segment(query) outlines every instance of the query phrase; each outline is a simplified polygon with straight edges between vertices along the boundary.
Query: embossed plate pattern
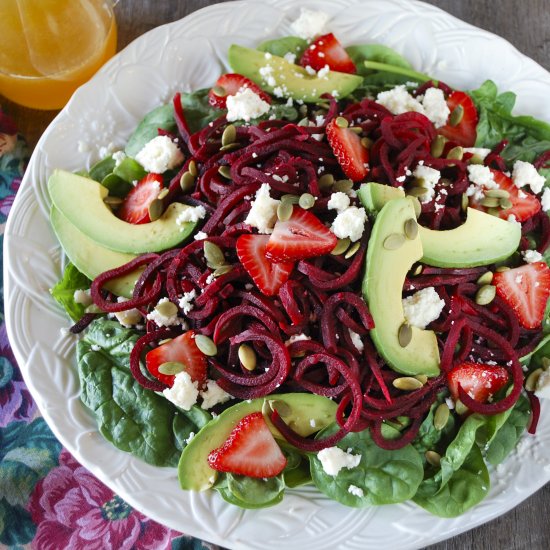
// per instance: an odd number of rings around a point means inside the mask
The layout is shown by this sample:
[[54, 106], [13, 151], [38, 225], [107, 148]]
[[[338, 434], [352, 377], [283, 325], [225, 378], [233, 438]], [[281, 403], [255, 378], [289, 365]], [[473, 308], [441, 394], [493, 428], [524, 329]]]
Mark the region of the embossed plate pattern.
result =
[[[265, 549], [284, 544], [287, 549], [358, 549], [367, 547], [416, 548], [450, 537], [489, 520], [511, 509], [550, 479], [550, 415], [545, 410], [538, 435], [521, 441], [521, 461], [518, 452], [492, 474], [493, 486], [489, 497], [478, 508], [453, 521], [434, 518], [413, 504], [358, 510], [336, 505], [311, 488], [287, 492], [284, 503], [266, 511], [244, 511], [223, 502], [214, 492], [196, 494], [179, 491], [175, 469], [154, 468], [112, 447], [98, 434], [94, 420], [80, 402], [78, 381], [74, 365], [75, 338], [61, 333], [68, 321], [47, 292], [60, 276], [62, 254], [48, 223], [47, 177], [55, 167], [75, 171], [99, 159], [101, 146], [121, 148], [143, 115], [178, 91], [210, 86], [227, 64], [226, 53], [231, 42], [252, 46], [264, 39], [289, 34], [289, 23], [298, 16], [297, 3], [291, 0], [245, 0], [212, 6], [142, 36], [107, 64], [90, 82], [81, 88], [44, 134], [37, 146], [9, 218], [5, 239], [5, 278], [8, 333], [26, 381], [42, 413], [60, 441], [85, 466], [132, 505], [159, 522], [189, 534], [233, 548]], [[502, 39], [460, 21], [432, 6], [409, 0], [317, 0], [298, 3], [331, 14], [329, 28], [347, 44], [373, 42], [387, 44], [406, 56], [416, 68], [460, 88], [474, 88], [490, 77], [503, 89], [518, 93], [517, 112], [532, 114], [550, 122], [550, 74]]]

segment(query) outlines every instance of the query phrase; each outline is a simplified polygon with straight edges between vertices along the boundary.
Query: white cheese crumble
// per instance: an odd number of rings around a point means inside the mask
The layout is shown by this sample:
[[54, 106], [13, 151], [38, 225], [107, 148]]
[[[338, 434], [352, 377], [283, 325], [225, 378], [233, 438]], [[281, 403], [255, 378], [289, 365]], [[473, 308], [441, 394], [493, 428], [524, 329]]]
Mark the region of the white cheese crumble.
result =
[[330, 68], [328, 64], [321, 69], [317, 72], [317, 77], [320, 78], [328, 78], [328, 76], [327, 76], [330, 71]]
[[[182, 324], [182, 320], [176, 313], [170, 316], [166, 316], [162, 314], [155, 308], [151, 312], [147, 314], [147, 320], [151, 320], [155, 322], [159, 327], [166, 326], [172, 326]], [[167, 297], [160, 299], [157, 306], [170, 301]]]
[[544, 370], [540, 375], [537, 381], [535, 391], [535, 395], [539, 398], [550, 399], [550, 370]]
[[429, 324], [439, 317], [445, 305], [445, 301], [441, 299], [433, 287], [427, 287], [402, 300], [404, 315], [410, 325], [423, 329]]
[[540, 200], [542, 208], [542, 210], [546, 212], [550, 210], [550, 188], [545, 188]]
[[512, 174], [512, 178], [515, 185], [519, 188], [529, 185], [533, 193], [537, 194], [541, 192], [545, 183], [545, 177], [539, 174], [534, 165], [528, 162], [517, 160], [514, 164]]
[[350, 469], [358, 466], [360, 462], [362, 455], [355, 455], [345, 451], [337, 447], [328, 447], [318, 452], [317, 457], [320, 461], [324, 470], [328, 475], [335, 476], [344, 468]]
[[355, 206], [351, 206], [338, 214], [332, 224], [330, 230], [340, 239], [348, 238], [353, 242], [359, 241], [364, 231], [367, 216], [363, 207], [359, 208]]
[[243, 120], [247, 122], [254, 118], [257, 118], [267, 113], [270, 109], [270, 104], [265, 101], [257, 94], [248, 88], [243, 88], [234, 95], [229, 95], [226, 99], [226, 104], [228, 112], [226, 117], [228, 122], [232, 122], [238, 120]]
[[335, 210], [339, 213], [347, 209], [350, 205], [350, 199], [346, 193], [342, 192], [336, 192], [332, 193], [330, 199], [327, 204], [327, 208], [330, 210]]
[[207, 238], [208, 236], [209, 235], [202, 231], [200, 231], [196, 233], [194, 237], [194, 240], [203, 240]]
[[86, 307], [93, 303], [90, 293], [90, 289], [81, 290], [83, 289], [79, 289], [74, 291], [73, 298], [75, 302], [82, 305]]
[[212, 380], [207, 380], [207, 389], [201, 393], [202, 400], [201, 407], [203, 409], [209, 409], [220, 403], [223, 403], [234, 398], [226, 392], [218, 385], [216, 381]]
[[296, 59], [297, 55], [291, 52], [288, 52], [283, 56], [285, 60], [292, 64], [295, 64]]
[[424, 188], [428, 191], [420, 197], [420, 202], [425, 203], [430, 202], [433, 198], [435, 194], [435, 186], [439, 181], [441, 177], [441, 173], [437, 170], [433, 168], [419, 164], [413, 172], [413, 176], [418, 180], [419, 180], [423, 188]]
[[256, 193], [255, 198], [251, 205], [251, 208], [244, 222], [257, 228], [260, 233], [267, 234], [272, 233], [274, 225], [277, 219], [277, 208], [281, 201], [270, 198], [270, 184], [264, 183]]
[[204, 219], [206, 215], [206, 210], [202, 205], [194, 206], [195, 207], [190, 206], [186, 208], [180, 213], [176, 219], [176, 225], [182, 225], [185, 223], [195, 223], [202, 219]]
[[349, 333], [351, 340], [353, 344], [361, 354], [364, 349], [364, 344], [360, 335], [348, 328]]
[[348, 492], [353, 495], [360, 498], [364, 496], [364, 490], [352, 484], [348, 486]]
[[303, 333], [301, 333], [294, 335], [290, 336], [290, 338], [284, 342], [285, 346], [288, 346], [294, 342], [299, 341], [307, 340], [311, 340], [311, 337], [310, 337]]
[[539, 262], [543, 260], [543, 256], [538, 251], [534, 250], [526, 250], [521, 253], [526, 263], [534, 263]]
[[161, 174], [170, 169], [174, 168], [183, 162], [184, 156], [176, 144], [167, 136], [157, 136], [144, 145], [144, 147], [135, 155], [135, 160], [141, 164], [146, 171]]
[[492, 150], [488, 148], [470, 147], [465, 147], [462, 152], [469, 153], [478, 157], [482, 160], [484, 160], [491, 151]]
[[126, 155], [124, 151], [116, 151], [116, 152], [112, 154], [112, 158], [115, 162], [115, 167], [118, 167], [126, 157]]
[[329, 19], [329, 15], [320, 11], [316, 11], [305, 8], [301, 8], [299, 17], [295, 21], [291, 23], [291, 27], [294, 33], [301, 38], [308, 40], [313, 38], [318, 35], [322, 34], [326, 24]]
[[185, 315], [186, 315], [192, 310], [194, 306], [193, 301], [197, 296], [195, 289], [189, 292], [185, 292], [178, 302], [179, 306], [182, 310]]
[[163, 390], [163, 395], [175, 405], [184, 410], [190, 410], [192, 406], [196, 404], [199, 393], [197, 382], [192, 380], [190, 376], [185, 370], [175, 375], [173, 386]]
[[382, 92], [377, 95], [376, 102], [387, 108], [392, 114], [397, 115], [412, 111], [424, 114], [425, 110], [421, 103], [411, 95], [409, 93], [404, 85], [399, 85], [392, 89]]
[[425, 114], [434, 125], [437, 128], [444, 126], [446, 123], [450, 114], [450, 110], [445, 99], [443, 91], [441, 89], [432, 87], [426, 90], [422, 102]]
[[[121, 325], [126, 328], [132, 327], [140, 323], [143, 319], [142, 315], [138, 309], [132, 308], [133, 309], [124, 310], [119, 312], [115, 312], [109, 315], [109, 317], [116, 318]], [[117, 298], [117, 302], [120, 303], [127, 301], [129, 299], [121, 296]]]
[[465, 195], [473, 197], [474, 201], [479, 201], [483, 199], [485, 189], [494, 189], [498, 188], [498, 184], [494, 181], [494, 177], [489, 167], [481, 165], [470, 165], [467, 167], [468, 171], [468, 178], [472, 184], [468, 188]]

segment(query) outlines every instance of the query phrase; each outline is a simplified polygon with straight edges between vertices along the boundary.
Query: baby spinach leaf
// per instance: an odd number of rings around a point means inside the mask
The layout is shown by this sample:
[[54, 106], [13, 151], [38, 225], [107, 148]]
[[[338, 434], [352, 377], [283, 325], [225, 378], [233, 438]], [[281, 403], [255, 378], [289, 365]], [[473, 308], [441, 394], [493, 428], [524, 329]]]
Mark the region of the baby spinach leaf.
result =
[[479, 448], [474, 445], [464, 459], [460, 467], [454, 472], [440, 491], [436, 489], [438, 482], [429, 479], [422, 483], [413, 501], [434, 515], [449, 518], [459, 516], [483, 500], [489, 491], [490, 481], [488, 472]]
[[349, 55], [356, 66], [358, 74], [365, 75], [372, 73], [372, 70], [367, 69], [364, 63], [366, 61], [377, 62], [396, 67], [400, 67], [404, 69], [412, 69], [411, 65], [406, 59], [391, 48], [380, 44], [364, 44], [346, 47], [346, 51]]
[[117, 322], [103, 319], [93, 322], [86, 335], [77, 345], [77, 356], [82, 402], [95, 413], [100, 433], [118, 448], [131, 453], [148, 463], [159, 466], [177, 466], [181, 450], [192, 431], [197, 432], [199, 427], [162, 396], [144, 388], [137, 383], [129, 370], [129, 355], [139, 335], [133, 330], [124, 328]]
[[113, 172], [116, 165], [116, 160], [110, 155], [99, 161], [90, 168], [89, 175], [90, 178], [100, 183], [101, 183], [103, 179]]
[[[344, 468], [335, 476], [327, 474], [316, 454], [310, 456], [311, 473], [313, 482], [318, 489], [331, 498], [345, 505], [356, 507], [397, 503], [405, 501], [413, 497], [423, 478], [422, 458], [412, 445], [408, 445], [401, 449], [393, 451], [381, 449], [373, 442], [369, 430], [347, 434], [337, 446], [344, 450], [351, 448], [352, 454], [362, 456], [357, 467], [349, 469]], [[363, 496], [357, 496], [348, 492], [351, 484], [363, 491]], [[327, 436], [338, 428], [331, 426], [319, 433]]]
[[284, 57], [288, 53], [296, 54], [296, 60], [298, 62], [308, 44], [306, 40], [295, 36], [287, 36], [281, 38], [265, 41], [258, 46], [257, 49], [264, 52], [267, 52], [280, 57]]
[[90, 289], [91, 281], [72, 264], [68, 263], [64, 271], [62, 279], [51, 289], [52, 296], [66, 311], [73, 321], [77, 321], [84, 315], [86, 307], [82, 304], [76, 302], [74, 298], [74, 294], [76, 290]]
[[269, 478], [254, 478], [246, 476], [236, 475], [228, 473], [226, 475], [228, 491], [239, 501], [245, 504], [245, 508], [258, 508], [275, 504], [281, 501], [284, 493], [285, 485], [282, 475]]
[[454, 415], [451, 413], [445, 426], [442, 430], [437, 430], [434, 425], [434, 414], [439, 405], [444, 402], [444, 395], [441, 395], [436, 402], [432, 405], [428, 414], [421, 425], [417, 436], [412, 444], [422, 456], [427, 450], [437, 450], [441, 443], [448, 441], [451, 436], [455, 431], [455, 422]]

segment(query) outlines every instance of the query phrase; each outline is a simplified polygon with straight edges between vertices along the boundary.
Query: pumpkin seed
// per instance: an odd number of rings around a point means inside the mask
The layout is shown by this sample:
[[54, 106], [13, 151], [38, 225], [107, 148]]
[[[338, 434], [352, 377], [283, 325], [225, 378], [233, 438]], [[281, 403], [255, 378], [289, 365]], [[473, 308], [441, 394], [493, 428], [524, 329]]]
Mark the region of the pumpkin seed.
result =
[[408, 195], [416, 198], [424, 196], [428, 191], [428, 189], [424, 187], [420, 186], [415, 186], [410, 188], [407, 192]]
[[503, 266], [498, 266], [495, 271], [498, 272], [503, 272], [507, 271], [511, 269], [509, 266], [501, 265]]
[[158, 220], [162, 215], [164, 211], [164, 206], [163, 201], [158, 199], [154, 199], [150, 204], [148, 208], [149, 217], [151, 222]]
[[496, 207], [489, 207], [487, 211], [488, 214], [494, 216], [499, 217], [501, 212], [500, 208]]
[[300, 197], [296, 195], [290, 194], [286, 194], [281, 196], [281, 202], [287, 202], [291, 204], [298, 204], [300, 199]]
[[504, 198], [500, 199], [500, 207], [505, 210], [512, 208], [513, 204], [511, 200], [507, 198]]
[[289, 416], [291, 413], [291, 407], [285, 402], [281, 400], [270, 400], [268, 401], [270, 409], [274, 412], [275, 408], [281, 417]]
[[195, 178], [198, 174], [198, 169], [195, 161], [193, 160], [191, 160], [188, 165], [188, 170]]
[[223, 131], [221, 140], [222, 146], [226, 146], [235, 142], [236, 141], [237, 133], [236, 129], [234, 125], [230, 124]]
[[166, 362], [161, 364], [158, 368], [158, 372], [165, 375], [175, 375], [185, 370], [185, 366], [183, 363], [174, 361], [175, 362]]
[[223, 165], [218, 168], [218, 173], [223, 177], [227, 179], [232, 179], [231, 174], [230, 167], [227, 165]]
[[[400, 327], [398, 331], [398, 341], [401, 347], [405, 348], [412, 340], [412, 327], [408, 323], [404, 322]], [[416, 382], [420, 382], [417, 379]]]
[[304, 193], [299, 197], [299, 201], [298, 203], [300, 207], [307, 210], [313, 207], [315, 203], [315, 197], [309, 193]]
[[[331, 109], [330, 108], [330, 104], [326, 102], [317, 102], [316, 105], [321, 108], [325, 110]], [[307, 112], [307, 107], [306, 109], [306, 114]]]
[[436, 467], [440, 467], [441, 459], [441, 455], [435, 451], [429, 450], [425, 452], [425, 457], [427, 462], [432, 466]]
[[349, 128], [352, 131], [357, 134], [360, 134], [362, 132], [362, 128], [361, 127], [353, 126]]
[[418, 225], [415, 219], [411, 218], [407, 219], [404, 225], [404, 232], [406, 237], [410, 240], [415, 240], [418, 235]]
[[473, 165], [480, 165], [484, 163], [484, 161], [479, 155], [475, 154], [469, 159], [469, 163]]
[[416, 375], [415, 378], [420, 381], [423, 385], [427, 383], [428, 379], [429, 378], [425, 375]]
[[353, 188], [353, 181], [349, 179], [342, 179], [344, 180], [339, 180], [334, 183], [333, 187], [336, 192], [343, 192], [345, 193], [349, 191]]
[[165, 188], [161, 190], [157, 197], [157, 199], [162, 200], [169, 194], [169, 189]]
[[479, 285], [488, 285], [492, 282], [493, 278], [493, 274], [491, 271], [487, 271], [487, 272], [483, 274], [477, 279], [476, 283]]
[[433, 423], [436, 430], [441, 431], [446, 425], [448, 421], [450, 414], [449, 406], [445, 403], [441, 403], [437, 408], [434, 415]]
[[539, 368], [534, 371], [530, 373], [525, 382], [525, 389], [528, 391], [535, 391], [540, 375], [544, 372], [542, 368]]
[[357, 242], [353, 244], [345, 254], [343, 258], [348, 259], [352, 257], [358, 251], [360, 247], [360, 242]]
[[416, 218], [418, 218], [420, 216], [422, 208], [419, 200], [415, 197], [410, 197], [409, 201], [410, 200], [414, 208]]
[[416, 267], [413, 271], [413, 276], [417, 276], [421, 274], [423, 270], [423, 266], [420, 264], [416, 266]]
[[440, 135], [437, 135], [437, 136], [432, 143], [431, 148], [431, 155], [435, 158], [439, 158], [442, 154], [447, 140], [444, 136]]
[[545, 370], [549, 368], [550, 366], [550, 358], [546, 357], [542, 357], [541, 361], [542, 365]]
[[240, 146], [239, 143], [233, 142], [235, 143], [230, 143], [226, 145], [221, 147], [220, 150], [221, 152], [225, 152], [230, 151], [239, 147]]
[[178, 314], [178, 307], [173, 302], [167, 301], [158, 304], [154, 309], [163, 317], [171, 317]]
[[215, 269], [224, 265], [225, 265], [225, 257], [223, 252], [221, 248], [215, 244], [209, 241], [205, 240], [203, 246], [204, 255], [207, 262], [208, 266]]
[[449, 159], [458, 160], [462, 160], [464, 152], [463, 153], [463, 148], [460, 146], [456, 146], [449, 151], [446, 158]]
[[349, 238], [345, 238], [343, 239], [339, 239], [336, 245], [332, 251], [331, 252], [332, 255], [339, 255], [344, 253], [348, 248], [351, 242]]
[[297, 124], [298, 126], [307, 127], [309, 126], [309, 120], [307, 117], [303, 117]]
[[120, 206], [122, 204], [123, 200], [122, 198], [112, 196], [108, 196], [103, 199], [104, 203], [108, 206], [112, 208], [116, 208]]
[[475, 298], [475, 302], [479, 305], [487, 305], [493, 301], [496, 295], [496, 287], [492, 285], [487, 284], [480, 287], [477, 292]]
[[455, 403], [455, 410], [457, 414], [462, 415], [468, 412], [469, 410], [458, 398]]
[[195, 177], [189, 171], [185, 171], [182, 175], [180, 179], [180, 186], [183, 192], [186, 193], [192, 190], [195, 184]]
[[343, 117], [340, 116], [336, 118], [336, 125], [341, 128], [346, 128], [349, 126], [349, 122]]
[[481, 205], [486, 207], [489, 208], [494, 208], [500, 206], [500, 201], [501, 199], [490, 197], [485, 196], [480, 202]]
[[215, 356], [217, 353], [217, 347], [213, 340], [209, 337], [201, 334], [195, 334], [195, 343], [198, 348], [204, 355], [209, 356]]
[[256, 368], [257, 360], [256, 354], [253, 348], [245, 344], [241, 344], [238, 350], [238, 356], [241, 363], [244, 368], [249, 371], [252, 371]]
[[318, 184], [321, 190], [322, 189], [327, 189], [333, 185], [335, 180], [334, 181], [334, 176], [331, 174], [323, 174], [318, 180]]
[[307, 105], [304, 104], [300, 106], [298, 110], [301, 115], [303, 116], [307, 115], [308, 109]]
[[509, 192], [503, 189], [489, 189], [484, 191], [484, 193], [486, 197], [499, 198], [509, 198], [510, 194]]
[[286, 221], [290, 219], [292, 215], [293, 211], [293, 204], [289, 202], [280, 202], [277, 208], [277, 218], [281, 221]]
[[168, 342], [172, 341], [172, 338], [169, 338], [161, 340], [158, 341], [158, 345], [161, 346], [164, 344], [168, 343]]
[[461, 209], [464, 211], [466, 211], [469, 205], [469, 197], [464, 193], [462, 194], [461, 203]]
[[419, 389], [423, 386], [422, 382], [413, 377], [401, 377], [394, 379], [392, 383], [395, 388], [405, 391], [413, 391]]
[[396, 250], [400, 248], [405, 242], [405, 237], [403, 234], [393, 233], [386, 237], [383, 243], [383, 247], [388, 250]]
[[464, 114], [464, 110], [463, 106], [459, 104], [454, 108], [449, 117], [449, 124], [454, 127], [458, 125], [462, 121]]
[[227, 91], [224, 87], [220, 86], [214, 86], [212, 89], [212, 91], [215, 95], [219, 97], [223, 97], [227, 96]]
[[217, 278], [228, 273], [233, 270], [233, 266], [231, 265], [222, 265], [214, 270], [212, 274], [214, 276], [213, 277]]

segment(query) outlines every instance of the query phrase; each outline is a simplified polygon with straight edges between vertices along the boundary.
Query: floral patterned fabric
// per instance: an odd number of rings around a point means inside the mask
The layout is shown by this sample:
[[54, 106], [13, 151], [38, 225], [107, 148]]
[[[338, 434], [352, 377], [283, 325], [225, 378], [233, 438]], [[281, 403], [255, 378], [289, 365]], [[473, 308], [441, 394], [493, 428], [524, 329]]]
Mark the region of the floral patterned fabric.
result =
[[[76, 461], [59, 443], [39, 413], [23, 380], [8, 341], [4, 320], [3, 303], [2, 265], [0, 265], [0, 291], [2, 298], [0, 305], [0, 548], [44, 550], [218, 550], [219, 547], [178, 533], [151, 520], [128, 505]], [[6, 219], [21, 181], [28, 154], [24, 140], [17, 135], [16, 125], [10, 117], [0, 111], [0, 245], [3, 245], [3, 235]]]

